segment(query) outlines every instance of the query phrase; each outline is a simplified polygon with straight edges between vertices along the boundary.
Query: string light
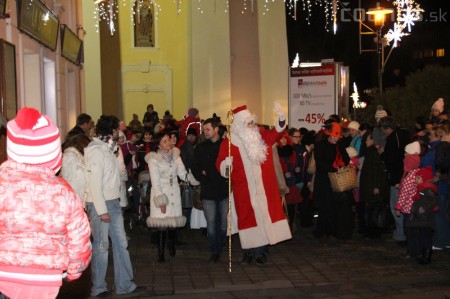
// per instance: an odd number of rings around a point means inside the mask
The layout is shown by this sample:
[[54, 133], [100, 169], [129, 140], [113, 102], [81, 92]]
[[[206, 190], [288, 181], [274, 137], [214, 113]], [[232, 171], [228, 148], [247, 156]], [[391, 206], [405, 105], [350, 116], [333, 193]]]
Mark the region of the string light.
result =
[[[134, 18], [136, 14], [136, 11], [139, 12], [140, 8], [143, 4], [144, 0], [94, 0], [95, 8], [93, 12], [93, 16], [97, 34], [99, 31], [99, 24], [102, 20], [107, 23], [109, 27], [112, 36], [114, 33], [119, 11], [119, 5], [131, 7], [130, 14], [131, 21], [134, 23]], [[255, 0], [242, 0], [243, 2], [242, 14], [243, 14], [249, 11], [253, 14], [255, 10]], [[309, 19], [311, 15], [311, 11], [312, 7], [311, 0], [302, 0], [303, 10], [307, 12], [308, 25], [310, 23]], [[270, 9], [270, 5], [275, 3], [279, 0], [265, 0], [262, 9], [262, 15], [266, 15]], [[157, 21], [159, 15], [162, 11], [161, 5], [153, 1], [149, 0], [154, 6], [154, 16]], [[292, 5], [292, 12], [296, 14], [297, 8], [297, 2], [300, 0], [284, 0], [287, 5]], [[177, 16], [182, 13], [182, 0], [172, 0], [176, 7]], [[320, 3], [318, 4], [326, 3], [326, 7], [327, 21], [329, 18], [328, 0], [315, 0], [315, 4]], [[202, 0], [197, 0], [197, 13], [204, 14]], [[224, 10], [225, 14], [229, 12], [229, 0], [227, 0]], [[215, 14], [217, 5], [216, 0], [214, 0], [214, 12]]]
[[[311, 21], [313, 5], [317, 7], [321, 7], [325, 15], [325, 29], [329, 32], [329, 26], [331, 22], [333, 25], [333, 31], [336, 32], [337, 28], [337, 12], [339, 8], [337, 4], [337, 0], [301, 0], [302, 3], [302, 9], [306, 14], [305, 18], [308, 24], [311, 25]], [[300, 0], [285, 0], [285, 3], [288, 8], [288, 14], [295, 20], [297, 20], [297, 4]]]

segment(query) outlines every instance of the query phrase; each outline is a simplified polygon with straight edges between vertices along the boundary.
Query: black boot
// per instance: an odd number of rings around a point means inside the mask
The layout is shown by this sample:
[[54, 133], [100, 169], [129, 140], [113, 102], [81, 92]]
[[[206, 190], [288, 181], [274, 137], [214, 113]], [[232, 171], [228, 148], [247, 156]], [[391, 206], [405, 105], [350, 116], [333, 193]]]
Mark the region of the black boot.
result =
[[165, 262], [165, 258], [164, 254], [165, 250], [166, 232], [165, 230], [163, 231], [159, 231], [158, 233], [159, 237], [158, 244], [158, 263], [162, 263]]
[[168, 238], [169, 252], [170, 256], [174, 257], [176, 254], [176, 248], [175, 246], [177, 233], [176, 229], [170, 229], [168, 232]]
[[420, 264], [427, 264], [431, 263], [432, 249], [423, 249], [422, 256], [423, 257], [418, 258], [417, 261]]

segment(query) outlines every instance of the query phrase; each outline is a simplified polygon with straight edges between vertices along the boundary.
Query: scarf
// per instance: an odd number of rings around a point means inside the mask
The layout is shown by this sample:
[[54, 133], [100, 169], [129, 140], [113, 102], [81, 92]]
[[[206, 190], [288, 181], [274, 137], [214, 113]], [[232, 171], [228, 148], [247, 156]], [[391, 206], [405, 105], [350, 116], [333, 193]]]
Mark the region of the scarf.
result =
[[345, 165], [344, 161], [343, 161], [341, 153], [340, 153], [338, 145], [336, 145], [336, 156], [333, 165], [334, 168], [339, 169], [339, 167], [341, 167]]
[[168, 163], [172, 163], [171, 162], [173, 159], [173, 151], [171, 150], [168, 152], [163, 151], [163, 150], [160, 149], [156, 152], [161, 155], [164, 160]]
[[112, 135], [98, 135], [97, 138], [102, 141], [106, 143], [108, 147], [108, 148], [112, 153], [117, 154], [119, 148], [116, 142], [113, 138]]

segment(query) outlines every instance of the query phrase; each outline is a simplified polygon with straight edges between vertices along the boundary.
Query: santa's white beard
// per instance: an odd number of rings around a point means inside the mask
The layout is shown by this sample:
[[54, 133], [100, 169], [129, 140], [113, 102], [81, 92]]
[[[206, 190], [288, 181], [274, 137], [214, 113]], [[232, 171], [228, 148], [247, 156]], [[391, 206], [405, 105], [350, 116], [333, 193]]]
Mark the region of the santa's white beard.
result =
[[262, 164], [267, 158], [267, 146], [263, 140], [258, 127], [249, 128], [245, 126], [240, 128], [234, 128], [233, 132], [240, 138], [244, 149], [250, 161], [255, 164], [258, 165]]

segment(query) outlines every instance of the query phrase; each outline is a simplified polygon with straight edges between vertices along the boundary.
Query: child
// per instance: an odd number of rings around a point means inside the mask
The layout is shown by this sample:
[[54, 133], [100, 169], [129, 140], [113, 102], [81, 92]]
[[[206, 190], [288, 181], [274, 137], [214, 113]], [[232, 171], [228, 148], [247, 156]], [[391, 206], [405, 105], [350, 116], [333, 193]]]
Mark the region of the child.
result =
[[436, 207], [436, 196], [438, 189], [436, 185], [431, 182], [434, 178], [431, 166], [427, 166], [426, 168], [421, 168], [417, 171], [416, 176], [417, 191], [413, 198], [413, 204], [408, 218], [406, 221], [406, 227], [408, 227], [410, 231], [410, 241], [416, 251], [421, 252], [421, 256], [417, 257], [416, 260], [419, 264], [428, 264], [431, 262], [432, 248], [432, 241], [434, 222], [434, 214]]
[[[417, 189], [416, 184], [416, 174], [419, 169], [421, 148], [419, 142], [415, 141], [405, 146], [404, 169], [403, 176], [399, 186], [398, 201], [395, 207], [397, 216], [403, 215], [404, 222], [408, 219], [413, 203], [413, 197], [416, 193]], [[407, 241], [407, 253], [406, 258], [415, 258], [421, 255], [421, 251], [415, 251], [415, 248], [411, 242], [409, 242], [409, 230], [406, 226], [404, 230]]]
[[[356, 214], [358, 217], [358, 231], [361, 235], [365, 233], [365, 228], [364, 213], [365, 215], [364, 207], [363, 203], [360, 202], [359, 189], [359, 164], [358, 151], [353, 147], [348, 147], [347, 146], [346, 151], [350, 159], [349, 165], [353, 165], [358, 177], [358, 187], [353, 189], [352, 191], [355, 203], [354, 211], [354, 213], [356, 209]], [[355, 123], [357, 122], [353, 122], [351, 123]]]

